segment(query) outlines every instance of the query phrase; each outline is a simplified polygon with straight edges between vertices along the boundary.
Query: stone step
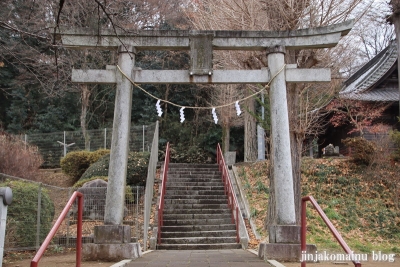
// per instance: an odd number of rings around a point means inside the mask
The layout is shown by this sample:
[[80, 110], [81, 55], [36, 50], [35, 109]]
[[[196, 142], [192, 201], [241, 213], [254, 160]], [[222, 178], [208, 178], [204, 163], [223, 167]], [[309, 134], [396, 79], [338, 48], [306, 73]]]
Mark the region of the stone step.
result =
[[218, 219], [232, 219], [232, 215], [228, 213], [220, 214], [174, 214], [170, 213], [172, 214], [164, 214], [163, 219], [164, 217], [164, 221], [167, 220], [191, 220], [195, 219], [195, 220], [199, 219], [203, 219], [202, 220], [211, 218]]
[[170, 238], [161, 238], [161, 244], [205, 244], [226, 243], [232, 243], [236, 242], [236, 236], [232, 237], [190, 237]]
[[223, 199], [164, 199], [164, 205], [167, 206], [173, 205], [176, 204], [225, 204], [227, 203], [227, 199], [225, 198], [221, 198]]
[[168, 174], [168, 181], [171, 180], [178, 180], [184, 178], [190, 178], [194, 179], [199, 178], [206, 178], [210, 180], [213, 179], [222, 181], [222, 176], [219, 174], [189, 174], [182, 173], [184, 174]]
[[222, 183], [222, 179], [220, 175], [210, 175], [204, 174], [200, 175], [176, 174], [172, 175], [168, 174], [168, 182], [171, 181], [175, 181], [180, 182], [178, 181], [183, 181], [183, 179], [189, 179], [193, 181], [202, 180], [206, 179], [207, 181], [211, 181], [216, 182], [221, 181]]
[[209, 225], [184, 225], [176, 226], [178, 225], [170, 226], [162, 226], [162, 232], [182, 232], [203, 231], [215, 231], [232, 230], [236, 230], [236, 228], [235, 224], [229, 223], [229, 224]]
[[189, 194], [195, 196], [195, 195], [199, 196], [216, 195], [223, 196], [225, 195], [225, 191], [222, 189], [220, 190], [166, 190], [165, 196], [163, 197], [169, 196], [182, 195]]
[[228, 204], [175, 204], [171, 207], [165, 206], [164, 210], [168, 210], [187, 209], [228, 209]]
[[212, 225], [227, 224], [232, 223], [232, 219], [230, 218], [225, 218], [220, 219], [213, 217], [212, 218], [204, 219], [178, 219], [168, 220], [164, 219], [163, 221], [163, 225], [167, 226], [180, 225]]
[[187, 232], [189, 231], [181, 232], [162, 232], [161, 235], [162, 238], [173, 238], [194, 237], [236, 237], [236, 230], [220, 230], [216, 231], [193, 231]]
[[198, 175], [196, 176], [203, 175], [216, 176], [220, 176], [223, 174], [217, 169], [169, 169], [168, 172], [168, 176], [173, 175]]
[[212, 250], [233, 249], [241, 249], [241, 244], [237, 243], [223, 243], [219, 244], [163, 244], [157, 245], [157, 249], [160, 250]]
[[226, 196], [224, 197], [220, 195], [190, 195], [184, 194], [186, 195], [173, 195], [165, 196], [164, 199], [226, 199]]
[[169, 165], [169, 169], [182, 168], [219, 168], [217, 164], [201, 164], [183, 163], [170, 163]]
[[232, 213], [228, 206], [228, 200], [224, 191], [224, 187], [218, 165], [202, 164], [198, 165], [188, 164], [170, 164], [168, 173], [168, 177], [164, 199], [163, 225], [161, 228], [161, 245], [157, 245], [157, 249], [240, 249], [241, 245], [237, 243], [236, 236], [236, 226], [232, 221]]
[[176, 195], [188, 194], [193, 195], [225, 195], [225, 194], [224, 190], [204, 190], [200, 191], [196, 190], [181, 190], [177, 191], [173, 190], [167, 190], [165, 196]]
[[201, 191], [205, 191], [224, 190], [224, 186], [223, 185], [213, 186], [184, 186], [176, 185], [172, 185], [166, 188], [169, 190], [178, 191], [186, 191], [190, 190], [190, 191], [194, 190]]
[[168, 175], [173, 174], [191, 174], [195, 175], [204, 174], [217, 175], [221, 175], [221, 172], [217, 169], [201, 169], [190, 168], [186, 169], [168, 169]]
[[175, 183], [179, 183], [196, 182], [215, 183], [223, 182], [221, 178], [203, 178], [205, 177], [197, 178], [194, 177], [190, 178], [177, 178], [169, 179], [168, 177], [167, 184], [168, 185]]
[[218, 186], [222, 185], [223, 187], [223, 183], [221, 179], [218, 179], [218, 181], [210, 182], [209, 181], [205, 182], [195, 182], [197, 181], [191, 182], [182, 182], [178, 180], [173, 180], [173, 182], [168, 181], [166, 185], [166, 187], [167, 191], [169, 187], [172, 186]]
[[169, 210], [164, 210], [164, 216], [167, 214], [209, 214], [232, 214], [232, 211], [228, 209], [167, 209]]

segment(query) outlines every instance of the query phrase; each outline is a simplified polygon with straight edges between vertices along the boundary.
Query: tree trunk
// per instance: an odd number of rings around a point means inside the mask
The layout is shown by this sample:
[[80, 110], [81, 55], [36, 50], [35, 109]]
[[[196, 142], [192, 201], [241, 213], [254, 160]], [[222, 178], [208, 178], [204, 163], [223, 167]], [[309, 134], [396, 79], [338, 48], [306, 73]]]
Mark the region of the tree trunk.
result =
[[[247, 162], [251, 162], [256, 161], [257, 157], [257, 127], [255, 118], [248, 112], [245, 112], [244, 119], [244, 131], [245, 135], [244, 148], [244, 161]], [[255, 113], [255, 102], [254, 98], [249, 98], [251, 99], [246, 100], [246, 104], [247, 108], [251, 113]]]
[[[164, 100], [167, 101], [168, 101], [169, 95], [170, 87], [167, 83], [166, 88], [166, 90], [164, 96]], [[166, 122], [167, 118], [167, 111], [168, 105], [165, 101], [164, 110], [164, 119]]]
[[89, 89], [87, 84], [82, 84], [81, 87], [81, 113], [80, 120], [82, 132], [85, 140], [85, 150], [90, 150], [90, 137], [87, 131], [87, 114], [89, 106], [91, 93]]
[[230, 128], [228, 123], [224, 123], [220, 126], [222, 126], [222, 150], [224, 157], [226, 154], [226, 152], [229, 152], [230, 142]]

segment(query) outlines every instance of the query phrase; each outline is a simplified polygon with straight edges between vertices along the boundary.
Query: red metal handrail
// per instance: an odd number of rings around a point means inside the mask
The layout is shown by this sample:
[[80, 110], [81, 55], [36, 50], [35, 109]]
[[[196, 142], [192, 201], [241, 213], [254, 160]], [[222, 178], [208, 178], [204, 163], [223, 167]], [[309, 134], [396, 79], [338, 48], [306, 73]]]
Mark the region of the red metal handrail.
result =
[[166, 188], [167, 176], [169, 164], [170, 156], [170, 146], [168, 142], [167, 144], [165, 156], [163, 172], [161, 189], [160, 192], [160, 200], [158, 208], [158, 244], [161, 244], [161, 228], [163, 225], [163, 215], [164, 203], [164, 199]]
[[[226, 166], [222, 151], [220, 146], [218, 143], [217, 148], [217, 164], [219, 165], [219, 169], [222, 173], [222, 178], [224, 185], [224, 189], [225, 193], [228, 197], [228, 205], [229, 207], [232, 211], [232, 222], [236, 224], [236, 239], [239, 244], [239, 207], [236, 195], [233, 190], [232, 184], [229, 175], [227, 166]], [[235, 218], [235, 214], [236, 216], [236, 221]]]
[[[353, 256], [353, 251], [349, 247], [340, 234], [336, 229], [317, 202], [312, 196], [307, 196], [302, 198], [301, 222], [301, 249], [302, 255], [306, 250], [306, 230], [307, 232], [306, 225], [306, 207], [307, 201], [310, 201], [317, 211], [334, 236], [346, 253]], [[361, 263], [353, 259], [352, 261], [355, 267], [361, 267]], [[301, 267], [306, 267], [306, 261], [301, 261]]]
[[44, 241], [31, 262], [30, 267], [37, 267], [40, 260], [51, 241], [61, 224], [64, 219], [68, 213], [69, 210], [72, 206], [76, 198], [78, 198], [78, 213], [77, 230], [76, 253], [76, 267], [80, 267], [81, 261], [82, 236], [82, 226], [83, 204], [83, 194], [77, 191], [72, 194], [70, 199], [63, 210], [55, 223]]

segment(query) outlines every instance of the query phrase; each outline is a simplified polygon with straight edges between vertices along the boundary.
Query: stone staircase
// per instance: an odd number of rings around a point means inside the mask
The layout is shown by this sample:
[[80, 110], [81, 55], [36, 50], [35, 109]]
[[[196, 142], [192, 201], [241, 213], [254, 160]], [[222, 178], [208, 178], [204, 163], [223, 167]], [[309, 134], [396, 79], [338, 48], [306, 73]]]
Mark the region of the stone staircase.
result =
[[228, 200], [224, 193], [224, 189], [221, 175], [216, 164], [175, 164], [171, 163], [169, 167], [164, 204], [164, 215], [163, 226], [161, 229], [161, 244], [157, 246], [157, 249], [173, 249], [177, 250], [190, 249], [237, 249], [242, 247], [236, 240], [236, 227], [232, 220], [232, 214], [228, 206]]

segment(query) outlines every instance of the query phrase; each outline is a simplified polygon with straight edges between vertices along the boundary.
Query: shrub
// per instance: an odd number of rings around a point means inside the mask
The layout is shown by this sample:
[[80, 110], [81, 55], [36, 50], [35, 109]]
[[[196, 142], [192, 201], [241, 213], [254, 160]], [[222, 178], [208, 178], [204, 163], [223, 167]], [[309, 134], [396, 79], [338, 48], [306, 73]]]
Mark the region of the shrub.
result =
[[352, 138], [347, 138], [343, 140], [342, 141], [343, 144], [349, 148], [351, 148], [351, 155], [350, 155], [352, 159], [355, 163], [360, 164], [368, 165], [372, 163], [374, 155], [375, 149], [375, 147], [373, 143], [369, 141], [362, 137], [356, 137]]
[[110, 154], [110, 150], [108, 149], [99, 149], [99, 150], [91, 152], [89, 155], [89, 159], [91, 164], [95, 163], [96, 162], [105, 155], [106, 155]]
[[145, 185], [147, 177], [148, 166], [149, 162], [150, 154], [149, 152], [131, 152], [128, 157], [127, 178], [127, 185], [136, 186], [138, 186]]
[[392, 156], [394, 161], [400, 161], [400, 132], [396, 130], [395, 130], [391, 132], [390, 131], [390, 136], [392, 140], [394, 143], [395, 149]]
[[109, 154], [111, 152], [105, 149], [101, 149], [93, 152], [87, 151], [76, 151], [68, 153], [60, 162], [61, 167], [64, 173], [72, 177], [75, 181], [79, 180], [82, 175], [89, 167], [91, 165], [96, 162], [102, 157]]
[[[128, 156], [127, 179], [126, 181], [127, 185], [137, 186], [138, 185], [145, 185], [146, 180], [147, 176], [147, 172], [148, 164], [150, 153], [146, 152], [130, 152]], [[108, 171], [110, 158], [109, 153], [98, 160], [98, 161], [89, 167], [81, 177], [80, 180], [86, 180], [92, 177], [97, 176], [108, 176]]]
[[[7, 230], [6, 239], [10, 244], [6, 245], [8, 247], [15, 247], [14, 243], [19, 247], [31, 247], [36, 245], [37, 217], [38, 192], [39, 188], [38, 184], [30, 183], [19, 181], [14, 181], [6, 180], [5, 182], [0, 184], [0, 187], [9, 187], [12, 189], [13, 197], [13, 202], [8, 208], [8, 214], [6, 230]], [[40, 243], [44, 240], [51, 228], [54, 215], [54, 205], [48, 194], [47, 189], [41, 188], [41, 202], [40, 225]]]
[[73, 152], [69, 152], [65, 157], [61, 159], [60, 163], [62, 171], [66, 174], [70, 176], [76, 181], [78, 180], [91, 164], [90, 159], [90, 153], [92, 152], [86, 151], [75, 151]]
[[209, 154], [200, 148], [200, 147], [196, 146], [182, 147], [184, 146], [179, 146], [177, 147], [171, 147], [170, 150], [170, 161], [176, 163], [207, 163], [208, 155]]
[[12, 176], [21, 177], [34, 180], [39, 169], [39, 168], [43, 162], [43, 160], [38, 151], [37, 147], [29, 145], [25, 143], [21, 140], [15, 137], [8, 135], [0, 134], [0, 173], [4, 173]]
[[[167, 139], [171, 146], [171, 162], [188, 163], [207, 163], [208, 157], [215, 159], [216, 146], [222, 135], [221, 129], [214, 124], [207, 126], [207, 131], [202, 134], [197, 134], [195, 125], [189, 124], [181, 124], [178, 119], [169, 117], [168, 122], [162, 122], [168, 124], [168, 127], [162, 127], [161, 133], [162, 139], [160, 139], [160, 144], [166, 144]], [[231, 145], [238, 145], [238, 141], [242, 141], [233, 136], [235, 131], [233, 128], [231, 134]], [[160, 155], [159, 159], [163, 161], [165, 149], [160, 146]]]

